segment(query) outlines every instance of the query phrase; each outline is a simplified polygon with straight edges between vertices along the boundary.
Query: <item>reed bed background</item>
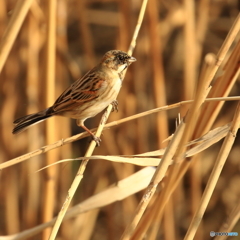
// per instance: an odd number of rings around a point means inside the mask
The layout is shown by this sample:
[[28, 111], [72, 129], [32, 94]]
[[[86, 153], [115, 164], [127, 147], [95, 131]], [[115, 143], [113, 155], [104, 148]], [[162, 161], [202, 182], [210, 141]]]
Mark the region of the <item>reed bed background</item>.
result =
[[[210, 239], [210, 231], [234, 231], [240, 234], [239, 215], [240, 198], [239, 155], [239, 136], [236, 136], [234, 146], [226, 146], [226, 141], [217, 143], [187, 161], [182, 158], [186, 143], [201, 136], [211, 130], [233, 121], [227, 130], [235, 134], [239, 120], [239, 109], [237, 101], [206, 102], [202, 105], [205, 97], [239, 96], [239, 63], [240, 59], [239, 22], [239, 3], [235, 1], [214, 1], [204, 0], [166, 1], [149, 0], [141, 28], [133, 54], [138, 59], [128, 69], [119, 97], [119, 111], [111, 114], [107, 122], [119, 121], [103, 131], [101, 146], [95, 149], [94, 155], [133, 155], [162, 149], [167, 146], [171, 151], [165, 152], [151, 185], [147, 188], [149, 192], [139, 191], [147, 186], [149, 179], [144, 187], [130, 181], [124, 184], [131, 190], [124, 196], [121, 182], [114, 188], [113, 184], [132, 175], [144, 167], [133, 164], [102, 160], [90, 160], [80, 185], [71, 203], [71, 207], [83, 202], [78, 211], [85, 211], [68, 219], [62, 223], [57, 239], [121, 239], [161, 239]], [[81, 161], [70, 161], [36, 172], [39, 169], [62, 159], [72, 159], [84, 156], [89, 144], [90, 138], [83, 135], [69, 139], [82, 131], [73, 120], [57, 117], [34, 126], [19, 135], [12, 135], [13, 121], [18, 117], [41, 110], [52, 104], [56, 98], [64, 89], [98, 63], [104, 52], [113, 49], [128, 50], [143, 1], [92, 0], [84, 1], [71, 0], [33, 1], [28, 0], [22, 1], [2, 0], [0, 4], [0, 93], [0, 150], [0, 184], [0, 239], [8, 239], [3, 236], [11, 235], [11, 239], [47, 239], [52, 228], [46, 228], [31, 235], [14, 235], [49, 221], [60, 211]], [[194, 104], [179, 104], [171, 108], [121, 123], [121, 120], [127, 117], [133, 118], [135, 114], [183, 101], [195, 99]], [[180, 124], [171, 143], [165, 140], [176, 131], [176, 119], [180, 112], [180, 117], [186, 116], [184, 122]], [[101, 118], [101, 114], [85, 122], [89, 128], [97, 127]], [[5, 162], [27, 153], [27, 157], [18, 158], [21, 163], [6, 167]], [[194, 230], [195, 212], [201, 225]], [[149, 159], [144, 159], [144, 165], [150, 165], [152, 154], [148, 153]], [[15, 25], [10, 19], [19, 8]], [[5, 39], [9, 26], [16, 30]], [[201, 200], [205, 188], [210, 198], [210, 203], [205, 197]], [[145, 204], [146, 211], [141, 213], [139, 204]], [[98, 198], [88, 199], [97, 193], [103, 193]], [[230, 144], [233, 138], [228, 134], [226, 138]], [[213, 140], [216, 135], [211, 134], [208, 138]], [[205, 204], [207, 209], [201, 220]], [[158, 161], [163, 152], [154, 158]], [[224, 166], [223, 155], [228, 160]], [[42, 147], [58, 141], [58, 144]], [[173, 158], [174, 163], [165, 161]], [[215, 190], [211, 196], [211, 186]], [[37, 154], [31, 153], [39, 148]], [[111, 185], [110, 191], [105, 190]], [[217, 183], [214, 187], [214, 177]], [[227, 38], [229, 32], [233, 34]]]

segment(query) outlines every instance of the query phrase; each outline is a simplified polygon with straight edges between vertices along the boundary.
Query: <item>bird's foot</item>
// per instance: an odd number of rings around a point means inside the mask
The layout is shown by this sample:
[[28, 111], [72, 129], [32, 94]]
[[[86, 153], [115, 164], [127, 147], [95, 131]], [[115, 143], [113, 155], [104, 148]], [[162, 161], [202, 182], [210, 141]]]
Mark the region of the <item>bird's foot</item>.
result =
[[101, 140], [100, 137], [98, 137], [94, 135], [92, 135], [92, 139], [95, 141], [97, 146], [99, 147], [100, 145]]
[[118, 113], [118, 102], [119, 101], [115, 100], [111, 103], [113, 107], [112, 110], [112, 112], [117, 111]]

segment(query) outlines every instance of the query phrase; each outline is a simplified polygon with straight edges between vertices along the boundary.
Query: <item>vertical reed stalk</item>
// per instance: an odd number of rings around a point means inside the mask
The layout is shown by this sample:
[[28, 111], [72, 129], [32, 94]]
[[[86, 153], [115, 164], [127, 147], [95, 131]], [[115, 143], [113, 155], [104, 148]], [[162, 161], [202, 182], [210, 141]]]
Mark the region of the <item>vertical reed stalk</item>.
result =
[[[55, 69], [56, 47], [56, 16], [57, 0], [50, 0], [48, 3], [48, 19], [47, 24], [48, 22], [47, 37], [47, 56], [46, 75], [47, 73], [46, 80], [47, 87], [46, 90], [46, 100], [47, 106], [51, 106], [55, 99]], [[43, 218], [43, 222], [49, 221], [53, 217], [56, 200], [55, 198], [56, 194], [57, 169], [59, 167], [55, 166], [52, 168], [47, 169], [47, 179], [45, 187], [45, 200]], [[47, 133], [46, 138], [48, 143], [52, 143], [52, 142], [56, 141], [56, 133], [55, 126], [56, 118], [51, 118], [46, 123], [46, 131]], [[47, 153], [47, 164], [50, 164], [54, 162], [58, 159], [58, 151], [55, 151]], [[44, 230], [43, 237], [44, 240], [48, 239], [51, 229]]]
[[[50, 236], [49, 240], [53, 240], [55, 239], [60, 226], [73, 197], [83, 177], [87, 164], [89, 160], [87, 158], [86, 160], [82, 160], [82, 162], [75, 177], [71, 186], [68, 192], [68, 194], [60, 212], [59, 213]], [[138, 21], [128, 52], [129, 55], [132, 55], [132, 52], [135, 47], [136, 43], [136, 41], [143, 19], [147, 3], [147, 0], [143, 0], [142, 6], [140, 12]], [[99, 138], [101, 134], [108, 118], [112, 110], [112, 104], [110, 104], [107, 109], [103, 115], [99, 125], [95, 134]], [[92, 140], [85, 154], [85, 157], [90, 157], [92, 154], [96, 145], [96, 141]], [[125, 77], [126, 71], [125, 72], [125, 73], [123, 77]]]
[[[184, 8], [186, 19], [185, 18], [184, 33], [184, 83], [183, 98], [184, 100], [193, 99], [193, 95], [195, 87], [196, 81], [197, 72], [196, 63], [196, 42], [195, 35], [196, 37], [195, 30], [195, 1], [193, 0], [185, 0], [184, 3]], [[185, 115], [187, 109], [184, 109], [184, 111], [183, 115]]]
[[[167, 100], [166, 99], [164, 70], [163, 66], [162, 55], [161, 40], [159, 31], [162, 28], [158, 26], [159, 22], [158, 15], [158, 1], [154, 0], [150, 0], [148, 5], [149, 27], [149, 32], [151, 41], [150, 48], [153, 67], [153, 90], [156, 103], [156, 106], [162, 106], [166, 105]], [[169, 136], [168, 129], [168, 124], [166, 111], [157, 115], [157, 126], [158, 146], [161, 147], [165, 144], [161, 143]]]
[[0, 74], [11, 49], [19, 31], [26, 16], [33, 0], [18, 0], [18, 1], [15, 7], [13, 14], [5, 32], [0, 42]]
[[[27, 73], [27, 97], [29, 105], [28, 104], [27, 113], [30, 114], [39, 111], [38, 105], [39, 101], [39, 75], [39, 56], [40, 46], [39, 23], [39, 18], [31, 12], [30, 12], [28, 16], [28, 27], [27, 32], [28, 42]], [[26, 203], [25, 219], [27, 227], [31, 227], [36, 225], [38, 220], [38, 214], [34, 211], [40, 203], [40, 191], [39, 193], [40, 185], [40, 176], [36, 174], [34, 175], [31, 174], [41, 167], [40, 162], [41, 156], [37, 156], [34, 160], [27, 163], [26, 172], [26, 184], [28, 187], [28, 193]], [[28, 152], [36, 148], [42, 144], [41, 138], [38, 137], [41, 135], [39, 125], [34, 128], [29, 129], [27, 133], [28, 143]], [[34, 139], [34, 141], [31, 140]]]
[[215, 188], [223, 167], [226, 161], [231, 149], [236, 137], [237, 132], [239, 127], [240, 117], [240, 103], [239, 101], [235, 114], [231, 127], [231, 128], [223, 143], [215, 164], [209, 179], [201, 200], [201, 202], [196, 213], [195, 213], [184, 240], [191, 240], [193, 239], [195, 234], [202, 219], [203, 215], [206, 210], [208, 204]]

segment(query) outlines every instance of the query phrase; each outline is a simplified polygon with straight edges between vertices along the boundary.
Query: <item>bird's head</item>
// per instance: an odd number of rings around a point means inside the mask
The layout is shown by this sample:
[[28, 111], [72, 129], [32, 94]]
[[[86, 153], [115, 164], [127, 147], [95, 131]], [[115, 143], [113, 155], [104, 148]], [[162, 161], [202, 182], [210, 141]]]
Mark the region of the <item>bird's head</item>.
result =
[[134, 57], [130, 56], [126, 53], [122, 51], [118, 50], [110, 50], [112, 51], [108, 51], [103, 57], [101, 63], [107, 67], [117, 71], [119, 73], [120, 73], [128, 67], [131, 63], [136, 61], [136, 59]]

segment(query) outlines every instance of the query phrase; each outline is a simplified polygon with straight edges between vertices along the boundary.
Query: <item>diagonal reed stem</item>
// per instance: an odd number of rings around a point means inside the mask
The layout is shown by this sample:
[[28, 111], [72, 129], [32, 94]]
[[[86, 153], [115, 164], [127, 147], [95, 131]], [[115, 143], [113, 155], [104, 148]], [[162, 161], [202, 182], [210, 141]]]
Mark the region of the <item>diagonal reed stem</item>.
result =
[[19, 0], [16, 5], [13, 14], [6, 30], [3, 36], [2, 41], [0, 41], [0, 73], [4, 65], [15, 40], [20, 29], [27, 14], [33, 0]]
[[238, 128], [239, 128], [240, 116], [240, 102], [239, 102], [237, 107], [233, 121], [230, 130], [223, 143], [212, 172], [202, 197], [201, 202], [196, 212], [195, 213], [184, 240], [192, 240], [194, 237], [201, 221], [204, 213], [210, 200], [210, 199], [215, 188], [223, 167], [226, 161], [230, 151], [234, 143]]
[[[47, 145], [28, 153], [7, 161], [0, 164], [0, 169], [3, 169], [22, 162], [32, 157], [45, 153], [54, 149], [73, 142], [81, 139], [88, 136], [90, 134], [83, 132], [85, 133], [80, 133], [70, 137], [58, 141], [52, 144]], [[111, 128], [111, 127], [119, 125], [123, 123], [143, 117], [147, 116], [151, 114], [155, 113], [172, 109], [178, 108], [185, 104], [190, 104], [194, 101], [192, 100], [186, 100], [188, 101], [184, 101], [170, 105], [165, 106], [157, 108], [140, 113], [115, 121], [108, 123], [104, 126], [104, 130]], [[232, 97], [228, 97], [210, 98], [206, 99], [206, 102], [219, 101], [239, 101], [240, 97], [238, 96], [234, 96]], [[93, 132], [97, 129], [91, 129], [92, 133]]]
[[[88, 159], [84, 160], [83, 160], [76, 175], [70, 188], [68, 192], [68, 194], [62, 208], [59, 213], [50, 236], [49, 240], [53, 240], [55, 239], [60, 226], [72, 199], [83, 177], [83, 174], [86, 168], [87, 164], [89, 160]], [[136, 45], [136, 41], [143, 19], [143, 18], [147, 3], [147, 0], [143, 0], [143, 3], [141, 8], [140, 13], [131, 44], [130, 45], [128, 52], [129, 55], [132, 55], [133, 49], [134, 49]], [[106, 122], [112, 110], [112, 104], [110, 104], [107, 109], [103, 115], [97, 130], [96, 135], [98, 137], [100, 137], [103, 130]], [[85, 157], [87, 157], [91, 156], [96, 146], [96, 142], [92, 140], [87, 151], [85, 155]]]

